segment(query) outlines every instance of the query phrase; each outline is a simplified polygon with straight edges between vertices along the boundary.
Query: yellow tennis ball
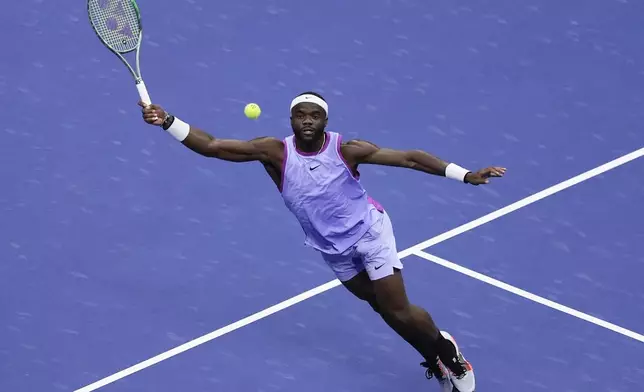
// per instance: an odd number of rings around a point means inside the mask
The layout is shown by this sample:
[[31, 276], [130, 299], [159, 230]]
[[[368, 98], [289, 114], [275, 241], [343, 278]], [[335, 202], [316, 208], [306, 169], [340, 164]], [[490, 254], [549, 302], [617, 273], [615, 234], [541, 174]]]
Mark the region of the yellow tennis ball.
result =
[[250, 103], [245, 106], [244, 110], [244, 114], [250, 119], [256, 119], [260, 116], [261, 112], [260, 106], [254, 103]]

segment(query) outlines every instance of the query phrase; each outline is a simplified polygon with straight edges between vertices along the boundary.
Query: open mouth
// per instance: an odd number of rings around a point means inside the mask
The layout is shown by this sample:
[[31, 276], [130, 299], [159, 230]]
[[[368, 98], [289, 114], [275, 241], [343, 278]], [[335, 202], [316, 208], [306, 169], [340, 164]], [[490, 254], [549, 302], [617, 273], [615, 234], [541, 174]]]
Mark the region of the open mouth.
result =
[[316, 130], [310, 129], [303, 129], [302, 132], [302, 134], [306, 136], [310, 136], [314, 135], [315, 131]]

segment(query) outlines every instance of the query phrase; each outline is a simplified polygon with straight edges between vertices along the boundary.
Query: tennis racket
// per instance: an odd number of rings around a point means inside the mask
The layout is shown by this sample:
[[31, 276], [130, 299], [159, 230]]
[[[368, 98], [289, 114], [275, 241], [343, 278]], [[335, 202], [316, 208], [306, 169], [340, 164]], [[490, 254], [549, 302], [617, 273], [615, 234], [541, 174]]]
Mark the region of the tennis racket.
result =
[[[106, 47], [121, 59], [127, 67], [135, 80], [137, 89], [141, 99], [146, 104], [152, 104], [144, 82], [141, 76], [140, 63], [140, 47], [142, 39], [142, 29], [141, 16], [137, 3], [133, 0], [87, 0], [89, 21], [97, 36]], [[131, 66], [124, 56], [135, 51], [135, 69]]]

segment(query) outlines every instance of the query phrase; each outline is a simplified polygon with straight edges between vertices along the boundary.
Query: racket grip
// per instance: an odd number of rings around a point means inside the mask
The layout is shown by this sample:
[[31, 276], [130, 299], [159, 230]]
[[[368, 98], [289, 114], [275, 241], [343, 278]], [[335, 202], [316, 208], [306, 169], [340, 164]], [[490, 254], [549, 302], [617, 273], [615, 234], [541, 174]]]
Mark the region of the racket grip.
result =
[[139, 80], [136, 85], [141, 101], [147, 105], [151, 104], [151, 100], [144, 82], [142, 81], [144, 80]]

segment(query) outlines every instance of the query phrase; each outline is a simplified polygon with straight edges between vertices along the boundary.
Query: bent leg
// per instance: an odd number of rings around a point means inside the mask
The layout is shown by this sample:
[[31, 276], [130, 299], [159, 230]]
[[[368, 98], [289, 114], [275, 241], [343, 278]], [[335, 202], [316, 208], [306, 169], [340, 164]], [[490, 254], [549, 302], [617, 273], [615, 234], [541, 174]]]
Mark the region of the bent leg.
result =
[[439, 331], [429, 313], [422, 308], [409, 303], [400, 270], [395, 270], [393, 274], [373, 282], [377, 305], [382, 316], [392, 328], [401, 334], [411, 337], [408, 341], [413, 342], [419, 347], [419, 351], [427, 361], [423, 365], [427, 367], [432, 374], [437, 377], [443, 388], [447, 374], [440, 367], [438, 360], [451, 372], [450, 379], [451, 383], [458, 391], [471, 392], [475, 391], [475, 381], [472, 367], [461, 355], [455, 342], [449, 334]]
[[400, 325], [400, 323], [395, 322], [395, 319], [387, 316], [387, 313], [381, 313], [379, 304], [376, 297], [373, 283], [369, 278], [368, 274], [364, 270], [348, 281], [342, 282], [345, 288], [358, 298], [368, 303], [374, 311], [380, 315], [383, 319], [392, 329], [415, 349], [422, 356], [427, 360], [437, 357], [435, 353], [431, 350], [431, 346], [422, 340], [414, 330]]
[[457, 358], [458, 354], [455, 346], [449, 340], [445, 339], [428, 312], [419, 306], [411, 304], [407, 296], [402, 275], [402, 264], [398, 257], [392, 224], [386, 212], [382, 216], [378, 221], [357, 245], [356, 250], [363, 258], [366, 272], [372, 282], [377, 306], [382, 317], [394, 330], [402, 336], [406, 335], [431, 366], [436, 365], [436, 356], [454, 373], [459, 376], [464, 374], [465, 370]]
[[400, 335], [409, 337], [414, 343], [415, 348], [429, 361], [435, 358], [434, 343], [440, 336], [439, 330], [427, 311], [409, 302], [404, 285], [401, 271], [403, 266], [397, 254], [396, 243], [391, 222], [386, 212], [379, 213], [378, 219], [357, 246], [355, 251], [363, 257], [365, 271], [371, 283], [370, 287], [380, 313], [384, 320]]
[[402, 335], [410, 336], [412, 341], [415, 343], [415, 347], [427, 361], [434, 361], [438, 353], [435, 350], [435, 343], [439, 338], [440, 332], [432, 318], [426, 310], [409, 302], [404, 285], [401, 270], [395, 269], [393, 274], [378, 280], [372, 282], [376, 301], [376, 306], [380, 309], [380, 313], [384, 320], [397, 332]]

